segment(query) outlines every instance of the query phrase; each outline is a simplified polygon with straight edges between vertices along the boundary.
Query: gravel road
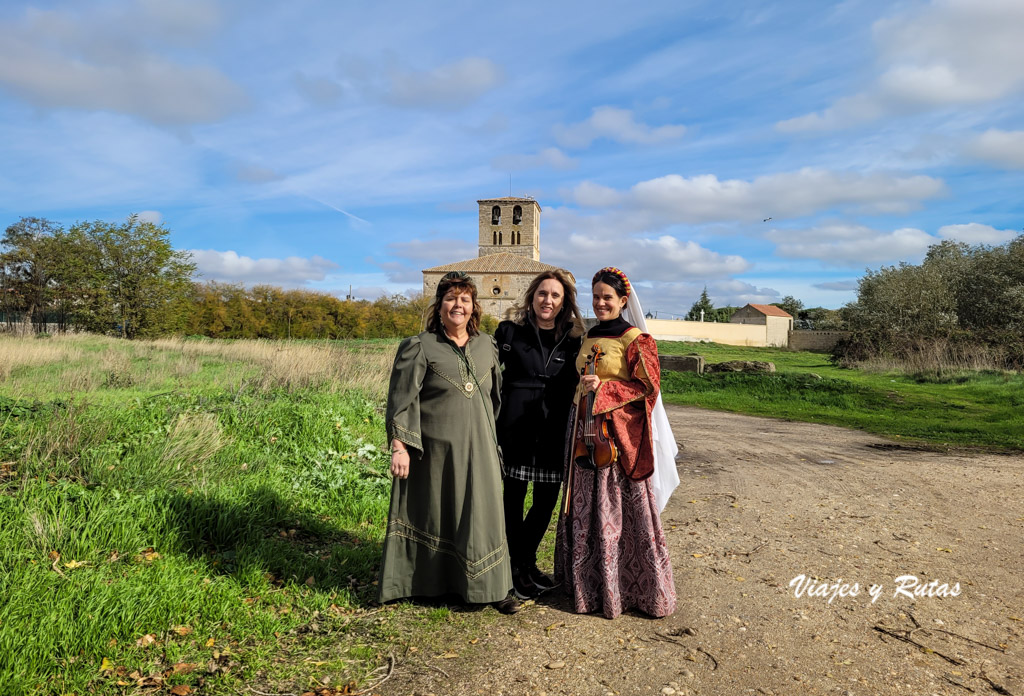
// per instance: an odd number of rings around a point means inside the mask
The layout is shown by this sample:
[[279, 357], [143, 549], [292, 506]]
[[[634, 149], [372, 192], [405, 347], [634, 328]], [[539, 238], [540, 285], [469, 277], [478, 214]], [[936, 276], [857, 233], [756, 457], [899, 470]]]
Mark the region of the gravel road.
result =
[[673, 560], [679, 603], [674, 615], [656, 621], [634, 613], [615, 620], [573, 614], [556, 590], [512, 617], [499, 617], [490, 608], [443, 632], [444, 653], [434, 647], [398, 653], [394, 674], [374, 694], [458, 695], [753, 694], [1024, 694], [1024, 456], [934, 451], [843, 428], [668, 406], [669, 416], [681, 448], [678, 464], [682, 483], [662, 515]]

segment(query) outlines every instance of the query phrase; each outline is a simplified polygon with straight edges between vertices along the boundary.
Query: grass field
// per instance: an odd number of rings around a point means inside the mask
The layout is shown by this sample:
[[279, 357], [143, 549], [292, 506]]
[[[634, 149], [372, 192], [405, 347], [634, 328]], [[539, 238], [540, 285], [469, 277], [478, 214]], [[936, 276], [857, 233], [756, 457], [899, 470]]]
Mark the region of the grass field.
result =
[[829, 364], [828, 355], [771, 348], [754, 348], [675, 342], [659, 342], [659, 350], [666, 354], [701, 354], [708, 363], [732, 360], [757, 360], [774, 362], [777, 372], [770, 375], [730, 373], [704, 375], [671, 372], [662, 376], [665, 402], [751, 414], [838, 425], [943, 446], [978, 446], [1014, 450], [1024, 449], [1024, 375], [1004, 372], [956, 372], [943, 374], [909, 375], [892, 371], [869, 371], [842, 369]]
[[[398, 605], [376, 614], [370, 606], [390, 487], [381, 409], [395, 340], [345, 343], [178, 340], [126, 342], [99, 337], [0, 338], [0, 694], [129, 693], [144, 687], [187, 687], [207, 693], [235, 693], [248, 685], [272, 693], [370, 681], [396, 645], [428, 645], [436, 630], [489, 620], [422, 605]], [[1022, 376], [998, 374], [954, 375], [935, 380], [836, 369], [820, 354], [700, 344], [661, 343], [662, 352], [699, 352], [712, 362], [730, 359], [771, 360], [780, 371], [772, 376], [664, 374], [668, 402], [851, 426], [930, 442], [1024, 448]]]
[[191, 341], [124, 342], [96, 337], [0, 339], [0, 653], [0, 693], [123, 693], [127, 687], [183, 685], [219, 693], [238, 683], [273, 684], [295, 679], [307, 686], [329, 674], [357, 680], [380, 663], [390, 627], [361, 618], [373, 587], [390, 485], [380, 406], [394, 343], [323, 344]]

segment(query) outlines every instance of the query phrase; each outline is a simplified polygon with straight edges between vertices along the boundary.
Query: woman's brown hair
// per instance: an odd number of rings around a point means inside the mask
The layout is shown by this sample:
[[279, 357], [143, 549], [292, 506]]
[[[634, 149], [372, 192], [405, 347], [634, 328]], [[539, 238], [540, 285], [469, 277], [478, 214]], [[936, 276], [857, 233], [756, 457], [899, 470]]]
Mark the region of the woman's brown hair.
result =
[[450, 291], [454, 290], [458, 294], [470, 292], [473, 303], [473, 310], [467, 325], [467, 331], [470, 336], [479, 335], [479, 327], [482, 315], [482, 308], [478, 300], [477, 289], [475, 283], [467, 273], [460, 271], [452, 271], [444, 275], [436, 288], [435, 297], [427, 311], [426, 330], [438, 334], [444, 331], [444, 327], [440, 317], [440, 310], [443, 298]]
[[567, 270], [561, 269], [555, 269], [540, 273], [530, 283], [521, 303], [516, 304], [512, 310], [512, 321], [523, 326], [528, 320], [533, 321], [533, 301], [541, 283], [549, 279], [558, 281], [563, 286], [563, 302], [560, 311], [555, 320], [556, 339], [560, 339], [564, 335], [578, 336], [584, 334], [584, 328], [577, 303], [575, 286]]

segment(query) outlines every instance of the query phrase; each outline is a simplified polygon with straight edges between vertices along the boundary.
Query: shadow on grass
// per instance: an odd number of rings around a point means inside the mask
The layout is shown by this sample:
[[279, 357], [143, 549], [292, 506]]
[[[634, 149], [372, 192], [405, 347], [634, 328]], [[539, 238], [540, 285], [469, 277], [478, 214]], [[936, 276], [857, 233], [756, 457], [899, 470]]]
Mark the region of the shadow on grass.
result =
[[157, 503], [165, 512], [161, 537], [177, 541], [174, 550], [207, 562], [212, 573], [235, 576], [243, 580], [260, 576], [278, 584], [290, 582], [303, 583], [310, 577], [317, 591], [336, 592], [348, 597], [353, 604], [365, 606], [374, 598], [376, 575], [381, 552], [381, 542], [367, 535], [365, 531], [340, 528], [328, 519], [322, 519], [297, 509], [270, 488], [262, 487], [232, 497], [195, 493], [177, 490], [167, 492]]

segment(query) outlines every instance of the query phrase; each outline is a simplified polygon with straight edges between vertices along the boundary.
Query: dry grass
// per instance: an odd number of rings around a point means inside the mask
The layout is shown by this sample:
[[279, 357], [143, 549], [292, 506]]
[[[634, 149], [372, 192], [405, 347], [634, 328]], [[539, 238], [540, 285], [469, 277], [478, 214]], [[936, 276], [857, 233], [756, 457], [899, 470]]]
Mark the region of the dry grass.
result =
[[15, 336], [7, 334], [0, 334], [0, 382], [9, 379], [14, 369], [25, 366], [38, 366], [53, 363], [67, 363], [80, 360], [83, 353], [75, 340], [68, 337], [57, 337], [42, 339]]
[[[264, 340], [200, 341], [171, 338], [131, 342], [109, 337], [72, 334], [45, 339], [0, 335], [0, 382], [7, 381], [16, 388], [11, 372], [22, 366], [56, 366], [46, 378], [59, 392], [82, 393], [105, 388], [148, 387], [169, 381], [185, 388], [196, 379], [211, 360], [228, 363], [212, 377], [207, 372], [205, 379], [212, 379], [223, 386], [247, 386], [263, 390], [278, 388], [292, 390], [307, 387], [324, 387], [338, 392], [357, 388], [372, 398], [383, 398], [393, 357], [392, 347], [354, 345], [343, 342], [309, 343]], [[22, 387], [32, 390], [42, 383], [37, 375]], [[145, 360], [145, 368], [137, 363]]]
[[171, 428], [160, 456], [162, 463], [177, 463], [179, 467], [183, 463], [195, 466], [200, 466], [211, 458], [226, 445], [215, 415], [211, 413], [181, 413]]
[[1003, 371], [1006, 364], [1007, 352], [1004, 348], [981, 345], [970, 345], [938, 339], [916, 344], [914, 350], [901, 356], [876, 356], [848, 366], [870, 373], [884, 373], [899, 372], [914, 375], [939, 375], [958, 372]]
[[313, 386], [328, 386], [339, 391], [356, 388], [376, 397], [382, 397], [385, 392], [393, 355], [391, 351], [351, 349], [342, 344], [315, 344], [260, 340], [214, 341], [187, 341], [179, 339], [160, 339], [144, 343], [152, 348], [180, 354], [185, 359], [207, 356], [258, 367], [260, 372], [254, 379], [260, 389], [277, 388], [292, 389]]

